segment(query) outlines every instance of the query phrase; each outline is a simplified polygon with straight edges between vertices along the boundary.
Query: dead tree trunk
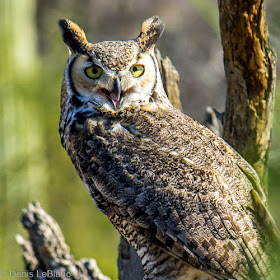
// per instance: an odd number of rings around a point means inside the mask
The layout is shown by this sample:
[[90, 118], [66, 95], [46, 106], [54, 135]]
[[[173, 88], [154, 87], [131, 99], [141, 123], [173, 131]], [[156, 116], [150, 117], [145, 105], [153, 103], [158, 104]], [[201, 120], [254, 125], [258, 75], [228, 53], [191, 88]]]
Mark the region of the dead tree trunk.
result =
[[[265, 9], [263, 0], [219, 0], [221, 38], [224, 51], [224, 57], [225, 71], [228, 84], [228, 88], [224, 124], [224, 139], [228, 142], [248, 160], [256, 170], [264, 183], [265, 181], [273, 115], [275, 79], [275, 63], [276, 59], [274, 53], [269, 49], [267, 28], [265, 20]], [[94, 260], [87, 260], [75, 261], [71, 255], [58, 226], [51, 218], [45, 219], [38, 219], [38, 213], [44, 216], [43, 210], [37, 205], [32, 205], [23, 213], [23, 224], [29, 233], [30, 241], [27, 241], [20, 237], [16, 238], [22, 247], [27, 270], [37, 272], [47, 268], [54, 271], [59, 267], [63, 272], [73, 270], [78, 273], [70, 279], [107, 279], [97, 268]], [[143, 275], [141, 263], [134, 249], [122, 238], [120, 243], [118, 264], [119, 268], [119, 280], [141, 280]], [[171, 101], [177, 108], [181, 109], [178, 84], [179, 77], [177, 72], [168, 58], [162, 60], [158, 51], [157, 56], [160, 64], [166, 91]], [[52, 244], [54, 250], [50, 250], [47, 244]], [[211, 110], [211, 118], [215, 115]], [[41, 277], [30, 279], [46, 279]], [[52, 262], [45, 263], [51, 258]]]
[[97, 265], [95, 259], [83, 259], [76, 261], [70, 253], [70, 249], [65, 242], [64, 237], [59, 226], [53, 218], [42, 209], [39, 203], [32, 203], [23, 211], [22, 218], [22, 223], [29, 235], [29, 240], [25, 240], [21, 235], [17, 235], [16, 239], [23, 251], [23, 256], [28, 277], [33, 280], [59, 279], [64, 280], [70, 279], [77, 280], [110, 280], [110, 278], [102, 274]]
[[250, 0], [246, 1], [238, 0], [219, 0], [220, 25], [221, 37], [224, 53], [224, 64], [228, 87], [226, 102], [224, 129], [224, 133], [223, 138], [249, 162], [257, 172], [260, 177], [265, 192], [267, 193], [266, 180], [268, 155], [270, 144], [274, 104], [274, 94], [276, 78], [276, 58], [274, 52], [269, 48], [268, 33], [265, 16], [265, 7], [264, 0]]

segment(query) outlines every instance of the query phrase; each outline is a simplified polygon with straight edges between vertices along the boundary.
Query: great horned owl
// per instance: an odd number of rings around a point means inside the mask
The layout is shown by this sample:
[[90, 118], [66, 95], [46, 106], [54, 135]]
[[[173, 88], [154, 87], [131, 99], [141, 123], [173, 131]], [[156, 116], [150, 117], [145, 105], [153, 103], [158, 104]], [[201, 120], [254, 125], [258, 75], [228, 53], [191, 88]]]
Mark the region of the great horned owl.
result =
[[71, 53], [65, 71], [61, 94], [61, 113], [59, 129], [62, 143], [98, 208], [105, 213], [111, 222], [136, 250], [142, 262], [146, 279], [269, 279], [271, 272], [271, 252], [274, 240], [278, 238], [278, 230], [266, 207], [266, 199], [261, 187], [258, 176], [250, 165], [224, 141], [209, 130], [172, 106], [165, 94], [154, 49], [155, 44], [164, 30], [164, 25], [158, 17], [153, 17], [143, 22], [140, 35], [136, 39], [125, 41], [108, 41], [92, 44], [88, 42], [82, 29], [70, 20], [63, 19], [59, 21], [63, 39]]

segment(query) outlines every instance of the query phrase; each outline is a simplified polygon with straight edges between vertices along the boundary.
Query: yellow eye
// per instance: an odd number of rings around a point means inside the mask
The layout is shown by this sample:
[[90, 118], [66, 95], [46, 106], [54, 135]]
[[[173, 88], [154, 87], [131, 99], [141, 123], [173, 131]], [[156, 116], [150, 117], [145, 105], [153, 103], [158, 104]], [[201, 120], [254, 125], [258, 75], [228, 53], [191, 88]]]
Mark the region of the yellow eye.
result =
[[137, 64], [133, 65], [130, 69], [131, 74], [132, 72], [133, 77], [137, 78], [144, 74], [145, 69], [143, 65], [135, 65]]
[[85, 73], [88, 78], [93, 79], [98, 79], [101, 75], [103, 73], [103, 69], [101, 67], [94, 65], [95, 66], [88, 67], [85, 69]]

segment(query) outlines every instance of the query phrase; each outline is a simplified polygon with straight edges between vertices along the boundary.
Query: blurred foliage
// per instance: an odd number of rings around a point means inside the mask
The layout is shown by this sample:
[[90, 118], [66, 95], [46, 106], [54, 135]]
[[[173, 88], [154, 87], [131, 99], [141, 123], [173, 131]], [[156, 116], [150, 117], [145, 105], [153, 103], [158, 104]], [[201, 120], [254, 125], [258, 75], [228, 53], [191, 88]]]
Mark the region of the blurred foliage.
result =
[[[169, 55], [180, 73], [182, 97], [185, 112], [202, 121], [205, 106], [209, 105], [223, 110], [226, 89], [223, 70], [221, 49], [218, 32], [217, 6], [214, 0], [193, 1], [179, 0], [175, 2], [164, 0], [149, 1], [123, 0], [86, 0], [82, 1], [72, 0], [49, 1], [39, 0], [0, 0], [1, 41], [0, 46], [0, 126], [1, 130], [0, 145], [0, 186], [1, 190], [0, 203], [0, 269], [24, 271], [21, 252], [14, 239], [15, 233], [23, 233], [19, 221], [21, 210], [29, 201], [38, 200], [46, 210], [58, 221], [75, 258], [90, 257], [95, 258], [103, 272], [113, 278], [117, 279], [117, 268], [116, 263], [119, 235], [107, 220], [105, 216], [98, 211], [77, 175], [70, 161], [61, 146], [58, 131], [59, 109], [59, 95], [63, 72], [68, 53], [60, 37], [56, 22], [61, 17], [67, 17], [79, 23], [85, 30], [90, 41], [125, 39], [137, 37], [142, 21], [154, 14], [160, 15], [166, 23], [166, 31], [160, 42], [159, 47], [163, 55]], [[275, 120], [271, 153], [269, 185], [270, 189], [269, 202], [276, 221], [280, 224], [279, 189], [280, 167], [280, 90], [278, 86], [276, 95]], [[274, 34], [278, 34], [278, 38], [272, 34], [273, 45], [280, 51], [279, 36], [280, 32], [279, 9], [274, 8], [277, 0], [270, 0], [268, 6], [269, 21]]]

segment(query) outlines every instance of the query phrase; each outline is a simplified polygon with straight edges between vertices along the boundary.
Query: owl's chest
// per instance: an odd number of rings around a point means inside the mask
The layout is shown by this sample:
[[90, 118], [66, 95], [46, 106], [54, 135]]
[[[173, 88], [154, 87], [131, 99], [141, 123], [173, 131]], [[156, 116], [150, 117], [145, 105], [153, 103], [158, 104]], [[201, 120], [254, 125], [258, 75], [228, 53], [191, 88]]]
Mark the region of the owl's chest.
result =
[[107, 178], [116, 179], [120, 180], [120, 173], [129, 170], [131, 165], [137, 164], [135, 161], [139, 160], [139, 148], [141, 145], [141, 140], [140, 140], [125, 129], [120, 121], [115, 119], [107, 119], [89, 118], [84, 122], [82, 126], [76, 125], [74, 130], [72, 130], [70, 135], [71, 151], [70, 151], [75, 158], [83, 173], [88, 175], [88, 177], [98, 177], [97, 180], [104, 180]]

